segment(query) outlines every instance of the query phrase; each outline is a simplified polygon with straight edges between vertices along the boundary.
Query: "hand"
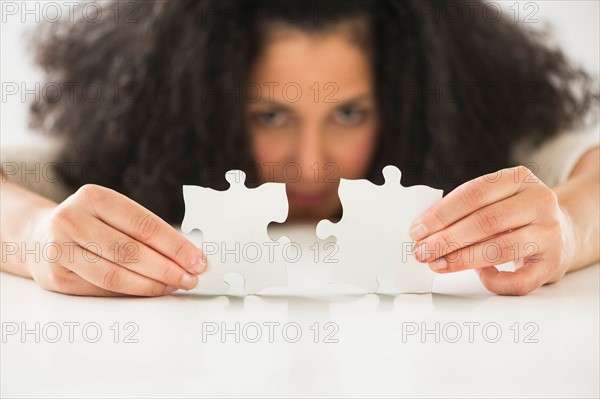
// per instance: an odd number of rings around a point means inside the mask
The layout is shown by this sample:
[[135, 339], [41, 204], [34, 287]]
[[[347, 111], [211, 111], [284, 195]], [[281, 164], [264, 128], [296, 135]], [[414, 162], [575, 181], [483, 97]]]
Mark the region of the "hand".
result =
[[28, 258], [28, 267], [32, 276], [37, 283], [48, 290], [77, 295], [104, 296], [126, 295], [147, 296], [158, 296], [170, 294], [178, 289], [191, 289], [196, 285], [198, 276], [207, 268], [204, 255], [192, 244], [167, 223], [140, 205], [115, 191], [96, 185], [85, 185], [58, 206], [41, 210], [31, 223], [31, 235], [40, 246], [42, 256], [37, 256], [35, 262]]
[[[574, 231], [568, 215], [561, 207], [554, 191], [542, 183], [530, 170], [523, 166], [518, 166], [476, 178], [458, 187], [422, 214], [412, 225], [410, 235], [415, 241], [414, 252], [417, 260], [429, 263], [430, 268], [439, 273], [454, 272], [469, 269], [477, 271], [482, 284], [491, 292], [504, 295], [524, 295], [547, 283], [557, 281], [564, 276], [574, 255]], [[512, 261], [516, 264], [514, 272], [500, 272], [493, 266]]]

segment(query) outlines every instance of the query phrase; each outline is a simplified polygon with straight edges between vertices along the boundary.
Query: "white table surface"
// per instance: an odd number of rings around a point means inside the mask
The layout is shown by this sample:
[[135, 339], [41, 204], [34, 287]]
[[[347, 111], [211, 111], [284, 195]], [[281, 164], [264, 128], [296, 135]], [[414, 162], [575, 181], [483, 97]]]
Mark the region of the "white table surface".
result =
[[[294, 284], [286, 288], [271, 288], [256, 296], [212, 296], [181, 292], [162, 298], [98, 298], [69, 296], [45, 291], [29, 280], [0, 273], [2, 338], [1, 350], [1, 397], [119, 397], [344, 396], [478, 397], [482, 396], [599, 397], [599, 305], [600, 265], [596, 265], [568, 275], [556, 284], [542, 287], [526, 297], [501, 297], [486, 292], [472, 271], [435, 277], [434, 294], [366, 295], [350, 286], [328, 286], [320, 280], [314, 284], [301, 278], [313, 265], [298, 263], [289, 272]], [[234, 331], [239, 324], [239, 343], [233, 333], [220, 335], [223, 327]], [[35, 331], [38, 322], [39, 343], [34, 333], [21, 335], [23, 328]], [[253, 344], [258, 326], [263, 335]], [[338, 342], [325, 342], [327, 333], [335, 333], [328, 338]], [[420, 335], [425, 328], [435, 332]], [[220, 332], [208, 335], [215, 326]], [[17, 333], [8, 334], [16, 325]], [[439, 339], [436, 343], [436, 322]], [[411, 328], [420, 329], [411, 335]]]

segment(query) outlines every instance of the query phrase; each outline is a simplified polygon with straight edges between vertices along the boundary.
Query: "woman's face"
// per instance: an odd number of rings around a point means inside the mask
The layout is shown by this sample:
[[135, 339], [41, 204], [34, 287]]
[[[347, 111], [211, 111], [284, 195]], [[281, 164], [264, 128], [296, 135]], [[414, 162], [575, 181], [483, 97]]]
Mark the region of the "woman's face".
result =
[[333, 216], [341, 210], [337, 190], [340, 178], [356, 179], [364, 178], [371, 161], [376, 142], [377, 122], [372, 73], [368, 56], [358, 45], [350, 40], [347, 34], [333, 32], [319, 35], [313, 35], [289, 28], [278, 28], [270, 37], [251, 72], [249, 86], [260, 87], [262, 94], [246, 104], [246, 113], [254, 160], [261, 171], [261, 182], [273, 181], [286, 183], [290, 208], [288, 220], [314, 220]]

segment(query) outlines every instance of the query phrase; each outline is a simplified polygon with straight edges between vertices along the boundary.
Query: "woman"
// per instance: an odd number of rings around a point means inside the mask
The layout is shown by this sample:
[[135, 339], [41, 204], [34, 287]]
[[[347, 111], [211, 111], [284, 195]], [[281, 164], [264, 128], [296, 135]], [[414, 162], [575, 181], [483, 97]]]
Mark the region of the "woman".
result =
[[[52, 82], [77, 82], [72, 95], [49, 98], [33, 105], [33, 125], [63, 139], [64, 145], [59, 157], [61, 175], [73, 194], [59, 203], [10, 182], [2, 182], [2, 241], [23, 242], [28, 249], [40, 243], [56, 242], [70, 257], [59, 262], [34, 262], [15, 255], [3, 260], [2, 270], [32, 278], [45, 289], [76, 295], [161, 295], [193, 287], [207, 266], [202, 253], [168, 224], [182, 221], [182, 184], [195, 184], [225, 189], [224, 170], [244, 168], [255, 186], [266, 181], [286, 182], [290, 207], [289, 220], [314, 220], [333, 217], [342, 212], [336, 189], [340, 178], [381, 180], [382, 166], [393, 163], [403, 171], [403, 185], [425, 184], [444, 189], [446, 196], [417, 219], [411, 229], [417, 258], [440, 274], [474, 268], [486, 288], [498, 294], [522, 295], [599, 260], [599, 150], [592, 136], [578, 133], [589, 110], [597, 104], [598, 92], [588, 74], [570, 65], [560, 51], [546, 47], [538, 36], [524, 31], [483, 3], [420, 1], [346, 1], [193, 1], [137, 2], [127, 11], [107, 8], [99, 20], [54, 27], [39, 43], [38, 59]], [[498, 264], [515, 260], [516, 272], [498, 272], [481, 249], [492, 242], [499, 248]], [[90, 97], [91, 84], [104, 95]]]

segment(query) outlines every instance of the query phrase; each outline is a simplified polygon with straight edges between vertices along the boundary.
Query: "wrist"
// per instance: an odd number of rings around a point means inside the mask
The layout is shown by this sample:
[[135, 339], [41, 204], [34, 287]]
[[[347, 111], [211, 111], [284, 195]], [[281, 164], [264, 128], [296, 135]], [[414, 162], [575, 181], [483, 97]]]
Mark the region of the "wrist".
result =
[[27, 212], [24, 219], [26, 221], [20, 230], [18, 238], [21, 245], [27, 248], [35, 248], [36, 253], [34, 257], [24, 256], [22, 263], [22, 269], [29, 277], [33, 277], [33, 268], [39, 262], [44, 261], [45, 251], [45, 245], [52, 240], [48, 230], [46, 221], [55, 207], [48, 203], [30, 207]]
[[577, 254], [582, 254], [581, 241], [580, 236], [576, 228], [573, 217], [573, 213], [569, 203], [563, 202], [562, 203], [559, 197], [559, 204], [563, 242], [563, 247], [564, 249], [561, 261], [563, 272], [561, 276], [573, 270], [577, 267]]

